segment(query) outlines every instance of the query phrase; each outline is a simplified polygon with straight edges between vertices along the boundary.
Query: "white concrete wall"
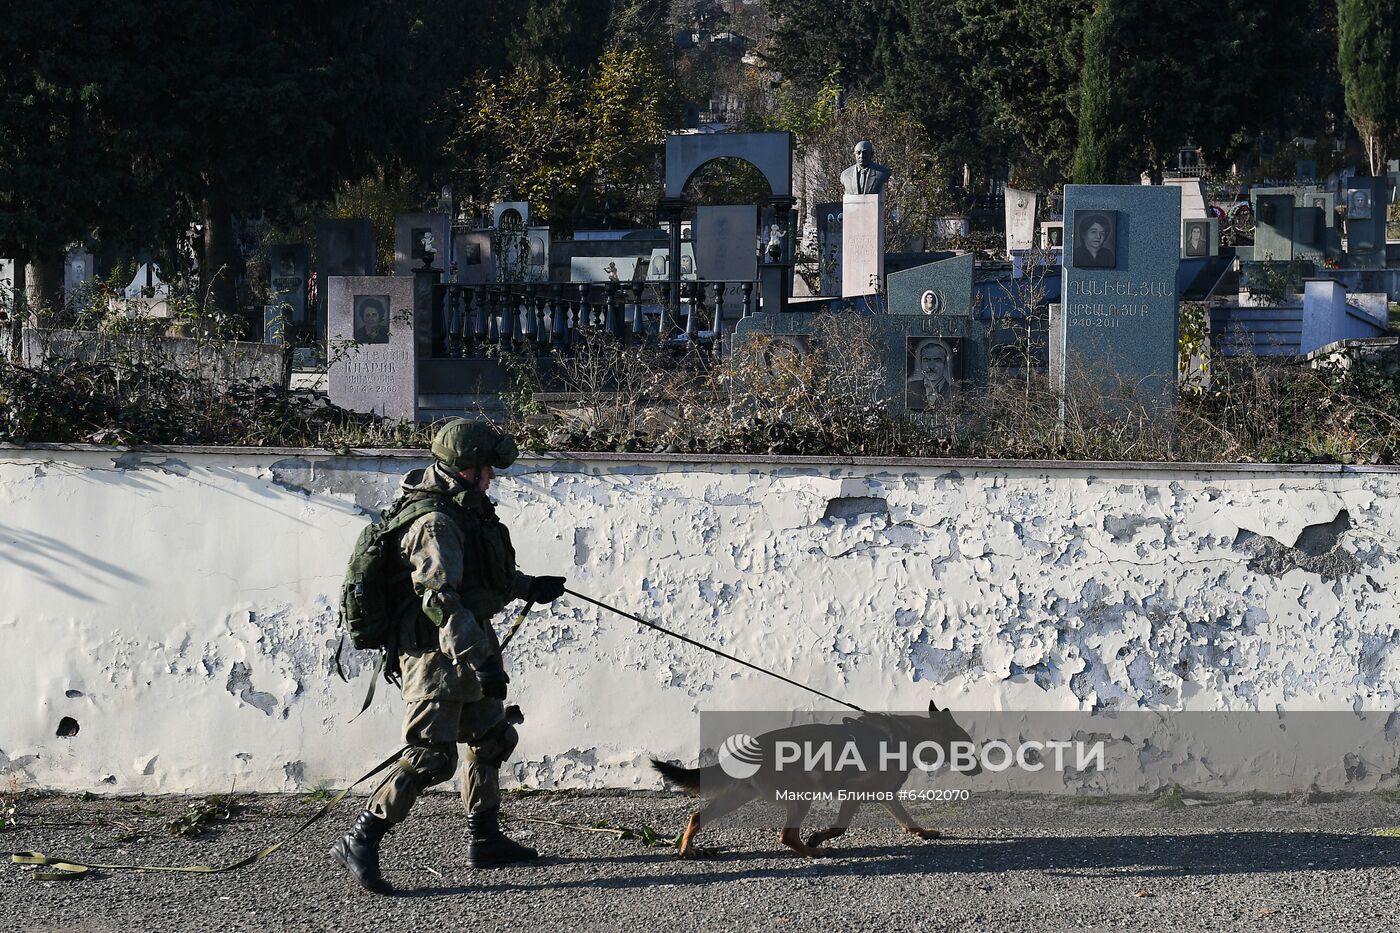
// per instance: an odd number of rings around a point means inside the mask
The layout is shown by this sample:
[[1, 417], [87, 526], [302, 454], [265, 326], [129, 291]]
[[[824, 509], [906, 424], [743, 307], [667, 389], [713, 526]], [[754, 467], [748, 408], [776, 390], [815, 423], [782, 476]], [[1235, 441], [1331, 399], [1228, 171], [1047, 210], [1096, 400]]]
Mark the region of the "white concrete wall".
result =
[[[499, 479], [496, 494], [526, 572], [568, 574], [572, 586], [869, 708], [922, 709], [931, 698], [958, 709], [1086, 709], [1107, 706], [1216, 710], [1395, 708], [1400, 665], [1396, 633], [1400, 470], [1319, 468], [1202, 468], [930, 462], [881, 464], [570, 461], [527, 459]], [[391, 688], [361, 720], [347, 726], [369, 680], [367, 658], [351, 657], [349, 686], [330, 672], [337, 637], [334, 603], [351, 542], [371, 512], [391, 501], [399, 474], [422, 461], [384, 456], [339, 457], [317, 452], [115, 451], [0, 448], [0, 767], [34, 787], [138, 792], [298, 789], [354, 777], [397, 746], [400, 700]], [[513, 779], [534, 787], [659, 786], [644, 764], [650, 755], [695, 760], [699, 710], [810, 708], [806, 694], [567, 599], [532, 616], [508, 659], [514, 697], [527, 711]], [[63, 716], [78, 721], [77, 736], [55, 735]]]

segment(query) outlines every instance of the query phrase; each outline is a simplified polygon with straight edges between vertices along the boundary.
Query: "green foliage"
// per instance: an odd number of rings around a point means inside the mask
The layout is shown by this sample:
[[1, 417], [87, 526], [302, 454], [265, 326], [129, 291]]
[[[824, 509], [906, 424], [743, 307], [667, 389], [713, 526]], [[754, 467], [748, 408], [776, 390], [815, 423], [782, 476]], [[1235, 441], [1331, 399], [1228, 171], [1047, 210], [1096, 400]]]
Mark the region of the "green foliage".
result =
[[1183, 797], [1181, 786], [1172, 784], [1162, 790], [1154, 800], [1153, 805], [1159, 809], [1174, 811], [1185, 809], [1187, 805]]
[[199, 837], [218, 823], [234, 819], [243, 809], [243, 805], [231, 794], [210, 796], [200, 803], [190, 803], [181, 815], [169, 821], [166, 825], [166, 830], [172, 835], [188, 838]]
[[587, 73], [597, 61], [604, 48], [614, 7], [614, 0], [523, 0], [513, 8], [519, 19], [508, 43], [508, 59], [518, 68], [534, 72], [553, 71], [573, 76]]
[[106, 245], [132, 251], [156, 245], [159, 256], [182, 259], [192, 222], [204, 228], [195, 243], [205, 284], [223, 311], [233, 312], [240, 259], [231, 223], [234, 215], [292, 221], [330, 197], [344, 184], [373, 173], [378, 166], [429, 169], [440, 161], [442, 122], [435, 118], [443, 100], [435, 89], [460, 84], [468, 57], [440, 54], [445, 47], [493, 45], [471, 9], [448, 0], [306, 0], [289, 16], [285, 4], [267, 0], [227, 3], [216, 0], [113, 0], [58, 17], [44, 4], [25, 4], [0, 35], [0, 113], [0, 254], [56, 261], [71, 242], [96, 234]]
[[767, 0], [766, 6], [775, 23], [768, 59], [775, 69], [799, 88], [818, 88], [834, 73], [843, 86], [850, 88], [875, 89], [882, 79], [877, 67], [881, 38], [900, 17], [900, 4], [894, 0]]
[[990, 111], [991, 118], [1007, 142], [1015, 178], [1024, 186], [1052, 187], [1068, 176], [1076, 146], [1076, 121], [1083, 42], [1077, 30], [1093, 6], [1093, 0], [1021, 0], [1015, 4], [997, 0], [957, 0], [964, 23], [956, 38], [964, 56], [973, 62], [972, 79]]
[[459, 116], [450, 144], [459, 174], [483, 199], [514, 198], [529, 200], [541, 219], [562, 223], [606, 200], [639, 219], [654, 208], [662, 143], [675, 115], [675, 91], [661, 59], [642, 48], [614, 48], [603, 54], [593, 75], [577, 79], [552, 66], [519, 66], [503, 80], [479, 79], [458, 94]]
[[1178, 373], [1182, 391], [1188, 393], [1201, 393], [1209, 373], [1209, 310], [1203, 302], [1183, 302], [1180, 308], [1178, 336]]
[[1117, 0], [1098, 0], [1083, 30], [1083, 66], [1080, 82], [1078, 117], [1078, 142], [1072, 172], [1073, 181], [1079, 184], [1112, 184], [1119, 181], [1120, 121], [1114, 98], [1119, 83], [1112, 64], [1119, 54], [1117, 47]]
[[1005, 142], [994, 118], [993, 103], [970, 78], [976, 70], [978, 60], [987, 55], [984, 38], [967, 44], [959, 40], [970, 28], [958, 0], [902, 0], [900, 15], [881, 25], [889, 39], [883, 41], [879, 60], [882, 77], [877, 91], [887, 100], [898, 104], [921, 123], [935, 153], [944, 164], [959, 166], [967, 162], [998, 174], [1004, 168]]
[[273, 387], [217, 383], [157, 359], [124, 359], [120, 357], [89, 361], [56, 361], [39, 370], [0, 361], [0, 442], [67, 442], [112, 444], [226, 444], [240, 446], [309, 446], [325, 448], [394, 446], [427, 447], [430, 434], [429, 428], [383, 421], [372, 416], [348, 412], [300, 394]]
[[1339, 54], [1338, 63], [1344, 88], [1347, 113], [1365, 143], [1372, 175], [1384, 173], [1387, 147], [1395, 144], [1400, 135], [1400, 0], [1340, 0], [1338, 7]]
[[[1134, 178], [1140, 170], [1159, 176], [1180, 145], [1198, 144], [1213, 164], [1228, 164], [1258, 133], [1325, 135], [1340, 107], [1339, 84], [1331, 54], [1336, 10], [1329, 0], [1307, 0], [1272, 6], [1251, 0], [1223, 0], [1209, 9], [1167, 0], [1019, 0], [1013, 3], [989, 0], [770, 0], [777, 23], [769, 59], [796, 88], [814, 90], [833, 70], [848, 92], [879, 93], [920, 119], [942, 159], [1000, 177], [1008, 164], [1021, 183], [1052, 186], [1063, 179], [1077, 150], [1083, 148], [1080, 177], [1118, 181], [1118, 172]], [[1081, 133], [1081, 112], [1091, 123]]]
[[800, 143], [831, 124], [840, 112], [843, 93], [837, 74], [833, 71], [812, 93], [800, 88], [791, 81], [785, 81], [778, 87], [776, 111], [766, 129], [792, 132]]

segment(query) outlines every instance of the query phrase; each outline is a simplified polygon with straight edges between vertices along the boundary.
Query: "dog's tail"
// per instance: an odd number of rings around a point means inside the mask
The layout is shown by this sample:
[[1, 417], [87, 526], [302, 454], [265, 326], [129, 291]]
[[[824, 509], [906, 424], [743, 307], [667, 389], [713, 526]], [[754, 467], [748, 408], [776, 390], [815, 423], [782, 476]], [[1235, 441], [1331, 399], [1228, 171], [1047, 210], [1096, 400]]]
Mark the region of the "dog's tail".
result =
[[687, 768], [675, 763], [651, 759], [651, 765], [665, 780], [685, 790], [692, 792], [697, 792], [701, 784], [702, 769], [696, 768]]

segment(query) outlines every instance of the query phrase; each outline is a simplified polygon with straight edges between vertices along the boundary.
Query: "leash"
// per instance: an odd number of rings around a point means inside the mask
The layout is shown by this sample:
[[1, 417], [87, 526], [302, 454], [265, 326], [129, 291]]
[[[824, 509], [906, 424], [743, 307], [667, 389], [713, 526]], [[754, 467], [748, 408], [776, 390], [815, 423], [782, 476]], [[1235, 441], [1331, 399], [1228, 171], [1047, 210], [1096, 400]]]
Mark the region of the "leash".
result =
[[566, 593], [629, 619], [649, 628], [759, 672], [778, 679], [798, 688], [859, 712], [866, 712], [861, 707], [835, 697], [770, 670], [744, 660], [721, 650], [665, 628], [633, 614], [567, 588]]
[[46, 855], [38, 852], [22, 851], [12, 853], [10, 862], [20, 865], [43, 866], [50, 870], [37, 870], [30, 876], [37, 881], [56, 881], [83, 877], [91, 870], [163, 872], [194, 874], [216, 874], [235, 871], [254, 864], [268, 857], [295, 839], [334, 808], [357, 786], [395, 764], [407, 746], [394, 753], [336, 795], [282, 839], [227, 865], [157, 866], [145, 865], [85, 863]]

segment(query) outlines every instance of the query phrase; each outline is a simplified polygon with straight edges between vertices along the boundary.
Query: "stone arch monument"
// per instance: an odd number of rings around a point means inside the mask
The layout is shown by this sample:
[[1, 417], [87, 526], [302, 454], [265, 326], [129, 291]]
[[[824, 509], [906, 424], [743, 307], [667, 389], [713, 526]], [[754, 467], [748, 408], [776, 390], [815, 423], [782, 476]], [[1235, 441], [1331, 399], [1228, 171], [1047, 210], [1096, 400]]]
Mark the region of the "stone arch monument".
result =
[[[783, 228], [779, 239], [791, 244], [795, 237], [794, 199], [792, 195], [792, 168], [793, 136], [787, 132], [749, 132], [741, 133], [668, 135], [665, 145], [665, 193], [659, 204], [659, 216], [670, 224], [669, 299], [663, 318], [663, 333], [670, 335], [675, 328], [675, 315], [680, 296], [681, 220], [689, 204], [682, 195], [690, 179], [708, 163], [725, 158], [739, 159], [753, 165], [769, 183], [770, 195], [763, 206], [765, 215]], [[771, 259], [766, 249], [760, 264], [760, 287], [765, 311], [785, 310], [791, 287], [792, 251], [789, 247]]]

